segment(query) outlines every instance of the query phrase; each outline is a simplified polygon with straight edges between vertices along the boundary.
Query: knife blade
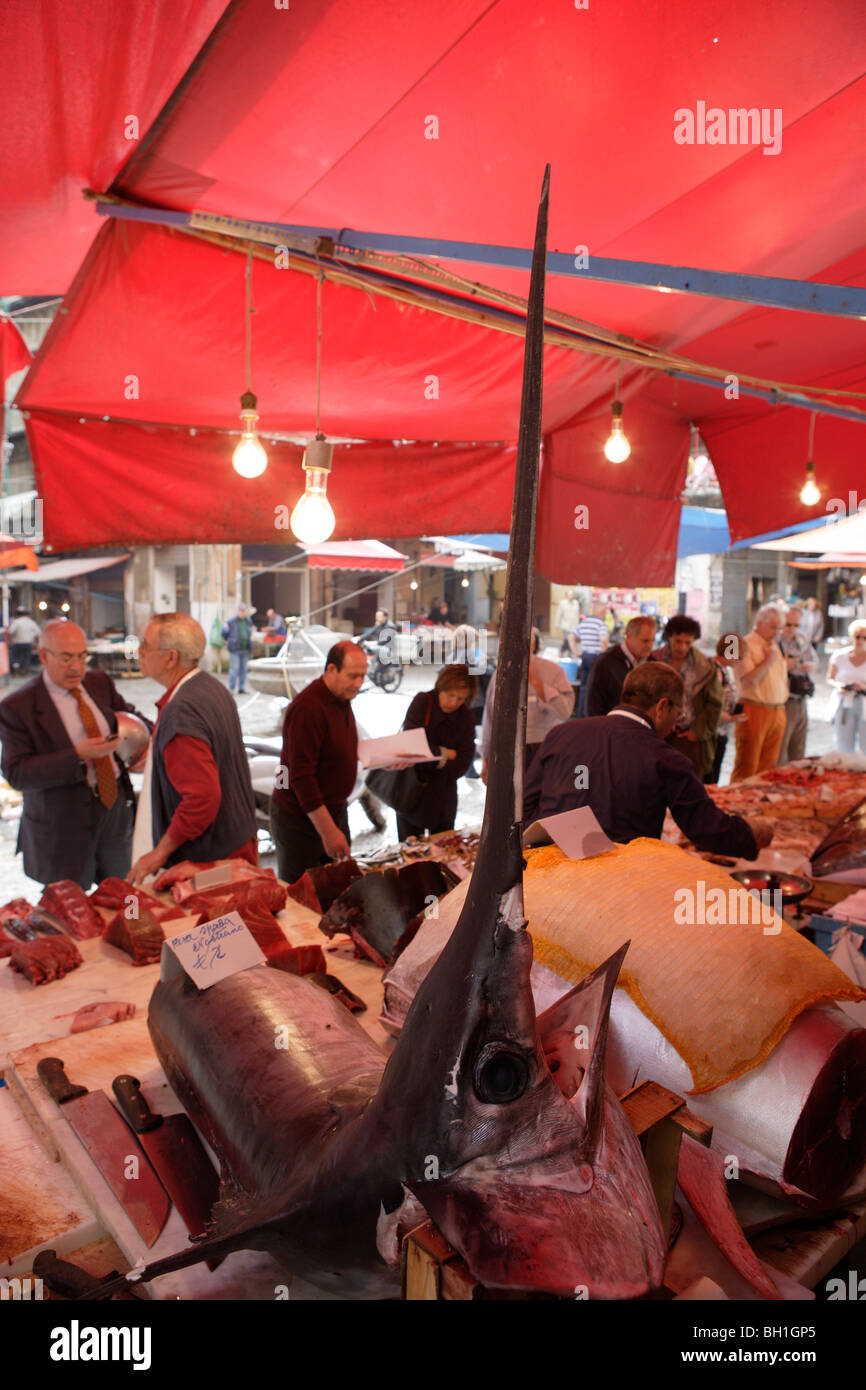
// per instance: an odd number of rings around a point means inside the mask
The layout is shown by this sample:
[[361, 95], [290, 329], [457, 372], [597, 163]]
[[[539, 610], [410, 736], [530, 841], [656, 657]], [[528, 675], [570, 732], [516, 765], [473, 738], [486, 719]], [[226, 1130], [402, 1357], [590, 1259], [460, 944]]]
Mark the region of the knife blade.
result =
[[[39, 1060], [37, 1073], [48, 1093], [61, 1109], [65, 1117], [147, 1245], [152, 1246], [166, 1221], [170, 1208], [169, 1200], [145, 1154], [103, 1091], [88, 1091], [86, 1087], [73, 1085], [66, 1076], [62, 1059], [52, 1057]], [[130, 1171], [130, 1159], [135, 1159], [135, 1177]]]
[[120, 1075], [113, 1080], [112, 1087], [122, 1114], [144, 1149], [192, 1236], [202, 1235], [219, 1194], [219, 1178], [189, 1118], [184, 1114], [161, 1115], [152, 1111], [137, 1079], [129, 1075]]

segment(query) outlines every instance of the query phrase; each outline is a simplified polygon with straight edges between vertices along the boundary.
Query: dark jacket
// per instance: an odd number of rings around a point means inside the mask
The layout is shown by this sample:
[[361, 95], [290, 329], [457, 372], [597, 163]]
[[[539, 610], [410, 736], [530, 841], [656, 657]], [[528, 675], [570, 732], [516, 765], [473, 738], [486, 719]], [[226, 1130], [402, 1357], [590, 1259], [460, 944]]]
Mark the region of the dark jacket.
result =
[[[231, 653], [237, 652], [241, 650], [239, 627], [241, 620], [237, 615], [227, 621], [223, 626], [222, 631], [223, 637], [226, 641], [227, 650]], [[244, 650], [250, 652], [252, 647], [253, 624], [251, 619], [248, 615], [244, 620], [246, 624], [248, 640]]]
[[436, 764], [417, 765], [418, 776], [428, 784], [419, 803], [404, 819], [420, 828], [453, 826], [457, 808], [457, 780], [469, 769], [475, 754], [475, 722], [472, 707], [464, 704], [451, 714], [442, 712], [435, 690], [417, 694], [408, 709], [402, 728], [407, 729], [424, 728], [432, 752], [438, 756], [442, 747], [454, 749], [457, 756], [440, 769]]
[[[87, 781], [85, 765], [80, 761], [41, 674], [0, 702], [0, 740], [2, 744], [2, 772], [12, 787], [24, 793], [17, 848], [23, 852], [24, 872], [41, 883], [80, 878], [94, 831], [96, 800]], [[144, 719], [140, 712], [122, 698], [108, 675], [96, 670], [85, 673], [83, 685], [107, 719], [111, 732], [117, 731], [116, 711], [126, 711]], [[121, 763], [120, 794], [133, 801], [129, 779]]]
[[197, 839], [184, 842], [166, 860], [166, 867], [185, 859], [200, 862], [221, 859], [239, 849], [256, 835], [255, 802], [236, 704], [226, 687], [207, 672], [201, 672], [185, 683], [162, 709], [153, 738], [152, 767], [152, 821], [153, 843], [157, 844], [169, 826], [182, 797], [167, 777], [162, 749], [177, 735], [189, 736], [208, 744], [219, 772], [221, 799], [216, 818]]
[[633, 668], [623, 650], [622, 645], [615, 645], [597, 657], [592, 666], [588, 679], [585, 706], [585, 714], [590, 717], [604, 716], [619, 703], [622, 687], [626, 677]]
[[698, 848], [754, 860], [758, 852], [753, 830], [742, 817], [722, 812], [710, 798], [686, 757], [658, 736], [644, 712], [622, 704], [605, 717], [570, 721], [553, 729], [545, 739], [533, 761], [528, 774], [524, 807], [524, 825], [528, 827], [534, 820], [583, 806], [590, 806], [609, 838], [621, 844], [639, 837], [660, 838], [667, 808], [680, 829]]
[[[712, 769], [715, 753], [717, 730], [723, 699], [723, 688], [718, 668], [714, 662], [692, 645], [687, 660], [693, 664], [697, 672], [696, 682], [692, 696], [694, 718], [690, 728], [696, 735], [700, 753], [700, 777], [704, 776]], [[671, 664], [670, 643], [665, 643], [652, 653], [649, 659]]]

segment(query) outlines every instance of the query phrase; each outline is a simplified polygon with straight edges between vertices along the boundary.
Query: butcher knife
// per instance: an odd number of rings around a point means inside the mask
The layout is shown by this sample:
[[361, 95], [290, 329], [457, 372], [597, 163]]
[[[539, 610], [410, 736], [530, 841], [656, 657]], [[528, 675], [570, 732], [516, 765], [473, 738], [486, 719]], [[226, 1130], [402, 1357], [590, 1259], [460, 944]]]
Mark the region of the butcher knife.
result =
[[[44, 1058], [37, 1065], [37, 1074], [51, 1097], [61, 1107], [65, 1117], [147, 1245], [152, 1246], [166, 1221], [170, 1208], [170, 1203], [146, 1156], [103, 1091], [90, 1092], [84, 1087], [71, 1084], [65, 1073], [63, 1060], [56, 1058]], [[137, 1160], [137, 1177], [128, 1176], [131, 1156]]]
[[189, 1118], [184, 1114], [161, 1115], [152, 1111], [140, 1088], [140, 1081], [129, 1075], [120, 1075], [113, 1080], [112, 1087], [124, 1118], [133, 1130], [192, 1236], [202, 1236], [219, 1193], [219, 1179]]

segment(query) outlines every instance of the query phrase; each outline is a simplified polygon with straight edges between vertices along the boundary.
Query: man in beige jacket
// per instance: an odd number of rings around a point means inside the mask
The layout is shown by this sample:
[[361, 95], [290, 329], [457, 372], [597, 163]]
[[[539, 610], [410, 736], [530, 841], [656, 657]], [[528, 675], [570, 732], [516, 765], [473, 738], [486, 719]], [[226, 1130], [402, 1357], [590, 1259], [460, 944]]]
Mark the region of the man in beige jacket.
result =
[[730, 781], [734, 783], [776, 766], [786, 725], [786, 706], [789, 694], [787, 663], [777, 642], [782, 630], [782, 616], [777, 604], [765, 604], [756, 614], [754, 630], [743, 640], [744, 653], [734, 669], [746, 718], [736, 729], [736, 757]]

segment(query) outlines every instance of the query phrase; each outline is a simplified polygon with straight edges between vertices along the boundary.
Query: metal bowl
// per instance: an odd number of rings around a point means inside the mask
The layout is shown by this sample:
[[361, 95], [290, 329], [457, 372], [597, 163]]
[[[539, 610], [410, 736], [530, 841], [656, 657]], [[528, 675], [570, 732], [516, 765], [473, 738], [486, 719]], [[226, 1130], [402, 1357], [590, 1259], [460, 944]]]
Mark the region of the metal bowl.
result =
[[781, 892], [783, 906], [793, 905], [800, 902], [808, 896], [813, 887], [812, 881], [802, 876], [768, 870], [755, 869], [735, 872], [731, 875], [750, 891], [758, 893], [767, 892]]
[[149, 741], [150, 735], [146, 725], [139, 718], [124, 711], [118, 711], [117, 716], [117, 731], [120, 736], [116, 751], [120, 758], [127, 764], [135, 762], [147, 746]]

